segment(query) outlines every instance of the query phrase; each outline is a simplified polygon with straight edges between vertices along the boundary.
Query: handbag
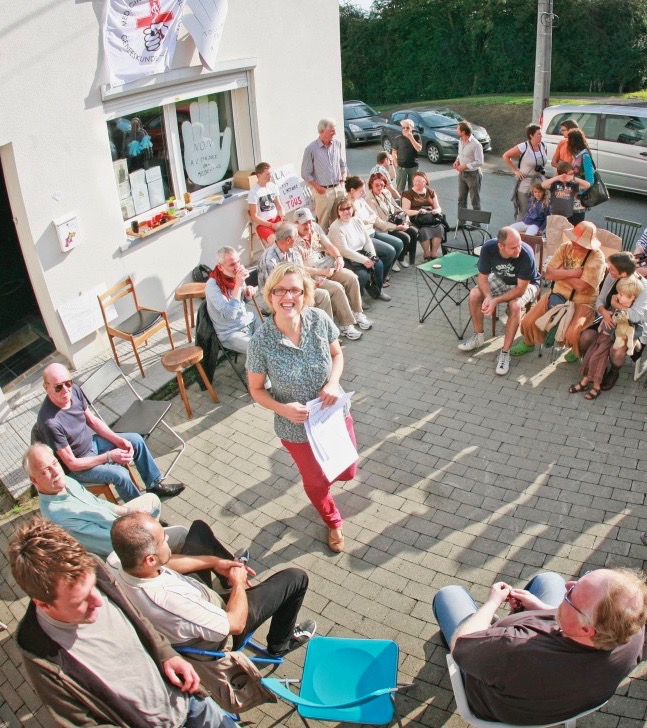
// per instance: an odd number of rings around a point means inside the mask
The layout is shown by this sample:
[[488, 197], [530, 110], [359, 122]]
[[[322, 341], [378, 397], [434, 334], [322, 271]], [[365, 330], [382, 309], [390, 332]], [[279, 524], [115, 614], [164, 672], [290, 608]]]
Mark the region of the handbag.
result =
[[208, 266], [204, 264], [200, 264], [193, 269], [192, 274], [192, 278], [193, 282], [200, 283], [206, 283], [212, 270]]
[[275, 695], [261, 684], [262, 675], [248, 657], [240, 651], [228, 651], [221, 657], [214, 660], [204, 661], [189, 658], [193, 666], [203, 680], [203, 684], [212, 694], [214, 701], [225, 710], [232, 713], [244, 712], [264, 703], [277, 702]]
[[589, 209], [609, 200], [610, 196], [606, 186], [597, 170], [594, 170], [594, 181], [592, 185], [580, 195], [580, 202], [588, 209]]
[[391, 213], [388, 216], [388, 222], [397, 225], [402, 225], [406, 224], [407, 220], [407, 214], [401, 210], [397, 212]]
[[437, 220], [437, 214], [430, 212], [426, 211], [422, 212], [415, 216], [415, 222], [418, 227], [432, 226], [439, 224]]

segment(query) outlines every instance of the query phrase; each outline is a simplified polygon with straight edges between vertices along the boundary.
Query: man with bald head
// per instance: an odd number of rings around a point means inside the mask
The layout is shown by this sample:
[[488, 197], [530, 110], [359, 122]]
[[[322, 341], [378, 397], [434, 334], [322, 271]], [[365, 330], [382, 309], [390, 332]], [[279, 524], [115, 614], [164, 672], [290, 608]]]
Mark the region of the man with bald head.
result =
[[495, 373], [500, 376], [508, 373], [510, 361], [510, 348], [515, 337], [525, 305], [535, 299], [539, 290], [540, 276], [536, 263], [533, 249], [526, 243], [522, 242], [519, 232], [511, 227], [504, 227], [499, 230], [496, 239], [491, 239], [483, 245], [479, 256], [477, 286], [470, 290], [469, 301], [470, 312], [475, 333], [467, 340], [458, 345], [459, 351], [470, 352], [482, 347], [485, 342], [484, 329], [484, 316], [496, 316], [498, 304], [506, 304], [508, 317], [505, 327], [503, 345], [498, 357]]
[[[558, 723], [603, 703], [613, 695], [619, 684], [641, 661], [647, 614], [647, 588], [644, 574], [626, 569], [599, 569], [567, 582], [556, 573], [543, 573], [534, 577], [524, 589], [516, 589], [503, 582], [494, 583], [485, 602], [480, 609], [462, 587], [448, 586], [441, 589], [434, 598], [433, 611], [444, 638], [462, 672], [468, 702], [473, 712], [481, 719], [523, 725]], [[494, 622], [495, 612], [507, 602], [511, 615]]]
[[88, 401], [79, 386], [74, 383], [68, 369], [59, 363], [47, 365], [43, 373], [43, 385], [47, 395], [38, 413], [37, 426], [40, 437], [54, 451], [66, 470], [80, 483], [113, 483], [123, 501], [127, 502], [139, 496], [140, 492], [132, 480], [126, 466], [133, 461], [148, 491], [160, 497], [171, 497], [179, 494], [184, 488], [183, 483], [161, 484], [162, 475], [142, 437], [136, 433], [114, 433], [103, 420], [90, 409]]

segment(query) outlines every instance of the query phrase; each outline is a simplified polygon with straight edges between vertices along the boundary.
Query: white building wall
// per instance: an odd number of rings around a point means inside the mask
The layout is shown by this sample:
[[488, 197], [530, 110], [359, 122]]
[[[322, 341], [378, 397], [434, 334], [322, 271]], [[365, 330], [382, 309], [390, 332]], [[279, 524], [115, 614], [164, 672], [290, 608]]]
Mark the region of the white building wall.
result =
[[[199, 262], [213, 263], [216, 250], [223, 244], [241, 244], [247, 206], [242, 199], [212, 210], [197, 219], [152, 236], [123, 253], [119, 249], [125, 235], [106, 129], [106, 113], [101, 97], [101, 17], [105, 0], [62, 2], [39, 0], [12, 6], [5, 0], [1, 23], [2, 48], [0, 122], [0, 153], [21, 245], [44, 319], [58, 350], [77, 367], [108, 345], [103, 330], [71, 345], [56, 311], [57, 307], [99, 283], [110, 285], [126, 275], [133, 273], [147, 305], [169, 307], [175, 289]], [[342, 108], [338, 0], [231, 0], [217, 62], [254, 57], [252, 125], [256, 132], [256, 159], [250, 150], [242, 150], [242, 168], [262, 160], [278, 165], [293, 162], [299, 169], [304, 146], [315, 137], [318, 118], [333, 115], [341, 120]], [[73, 211], [80, 220], [85, 243], [67, 253], [61, 252], [52, 220]]]

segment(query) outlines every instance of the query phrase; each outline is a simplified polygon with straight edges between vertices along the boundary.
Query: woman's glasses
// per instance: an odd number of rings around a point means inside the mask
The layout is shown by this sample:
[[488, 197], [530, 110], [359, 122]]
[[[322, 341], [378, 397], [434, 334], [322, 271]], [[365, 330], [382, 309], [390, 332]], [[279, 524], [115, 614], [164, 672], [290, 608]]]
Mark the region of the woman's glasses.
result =
[[272, 295], [279, 297], [283, 297], [289, 294], [294, 298], [298, 298], [304, 293], [303, 289], [295, 288], [290, 288], [276, 287], [271, 290]]

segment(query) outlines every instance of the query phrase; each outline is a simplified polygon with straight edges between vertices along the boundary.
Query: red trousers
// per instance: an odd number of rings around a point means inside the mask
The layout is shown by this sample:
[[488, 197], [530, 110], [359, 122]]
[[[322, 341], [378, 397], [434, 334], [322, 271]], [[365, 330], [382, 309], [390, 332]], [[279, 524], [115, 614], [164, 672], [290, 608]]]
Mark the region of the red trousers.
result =
[[[331, 494], [331, 484], [326, 477], [316, 459], [308, 442], [298, 443], [281, 440], [283, 444], [291, 455], [301, 475], [306, 494], [328, 528], [340, 528], [344, 522]], [[357, 472], [357, 461], [335, 479], [335, 481], [348, 481], [353, 479]], [[347, 429], [353, 444], [357, 446], [352, 417], [349, 413], [345, 419]]]

